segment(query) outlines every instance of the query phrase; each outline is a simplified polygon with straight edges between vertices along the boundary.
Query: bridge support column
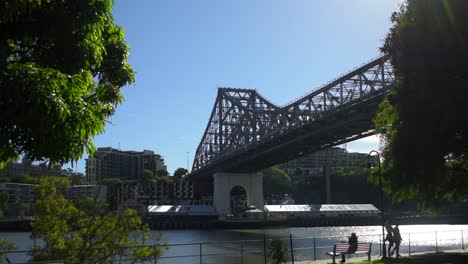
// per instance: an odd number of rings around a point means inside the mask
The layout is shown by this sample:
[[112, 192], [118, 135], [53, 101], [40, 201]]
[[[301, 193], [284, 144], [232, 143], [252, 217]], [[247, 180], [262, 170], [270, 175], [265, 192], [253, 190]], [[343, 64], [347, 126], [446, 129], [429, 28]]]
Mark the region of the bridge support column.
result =
[[230, 195], [231, 191], [234, 187], [239, 186], [245, 189], [247, 206], [253, 205], [262, 211], [264, 206], [263, 193], [263, 175], [260, 173], [234, 173], [218, 172], [214, 174], [214, 191], [213, 202], [214, 206], [221, 217], [231, 212], [230, 203]]
[[323, 174], [325, 181], [325, 203], [328, 204], [332, 203], [331, 200], [331, 168], [329, 163], [327, 161], [323, 167]]

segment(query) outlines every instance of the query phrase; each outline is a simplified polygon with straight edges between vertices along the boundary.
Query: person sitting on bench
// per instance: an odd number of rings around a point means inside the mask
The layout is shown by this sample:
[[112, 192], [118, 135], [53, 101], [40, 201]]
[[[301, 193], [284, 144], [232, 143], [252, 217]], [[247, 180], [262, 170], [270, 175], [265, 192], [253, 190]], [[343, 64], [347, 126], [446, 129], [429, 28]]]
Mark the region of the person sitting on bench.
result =
[[[348, 254], [356, 252], [358, 245], [358, 238], [355, 233], [352, 233], [348, 240], [349, 248], [347, 252]], [[342, 260], [340, 262], [342, 263], [346, 261], [345, 258], [345, 254], [347, 253], [342, 253], [341, 256], [342, 256]]]

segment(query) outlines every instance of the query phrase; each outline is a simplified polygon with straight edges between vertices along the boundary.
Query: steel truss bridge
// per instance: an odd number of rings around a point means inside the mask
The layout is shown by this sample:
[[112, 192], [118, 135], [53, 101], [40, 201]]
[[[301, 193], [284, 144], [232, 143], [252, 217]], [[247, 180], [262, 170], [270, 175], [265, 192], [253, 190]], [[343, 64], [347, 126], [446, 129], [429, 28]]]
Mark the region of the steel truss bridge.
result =
[[394, 72], [387, 55], [370, 62], [336, 79], [316, 90], [287, 105], [280, 107], [268, 101], [255, 90], [249, 89], [219, 88], [214, 106], [209, 121], [195, 155], [192, 170], [188, 177], [206, 177], [218, 171], [227, 172], [254, 172], [311, 153], [338, 145], [374, 134], [373, 119], [380, 103], [394, 83]]

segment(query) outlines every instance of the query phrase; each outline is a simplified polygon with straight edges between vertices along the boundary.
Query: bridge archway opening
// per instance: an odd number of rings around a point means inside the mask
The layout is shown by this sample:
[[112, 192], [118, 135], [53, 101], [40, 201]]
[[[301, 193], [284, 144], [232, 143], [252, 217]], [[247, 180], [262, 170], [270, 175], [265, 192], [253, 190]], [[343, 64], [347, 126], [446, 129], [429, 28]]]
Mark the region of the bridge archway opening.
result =
[[214, 180], [213, 201], [215, 207], [218, 213], [220, 218], [224, 218], [229, 214], [235, 214], [244, 209], [254, 206], [262, 211], [264, 205], [263, 198], [263, 177], [261, 173], [240, 173], [216, 172], [213, 176]]
[[231, 189], [230, 194], [230, 205], [231, 213], [236, 216], [243, 212], [247, 207], [247, 193], [245, 189], [241, 186], [237, 185]]

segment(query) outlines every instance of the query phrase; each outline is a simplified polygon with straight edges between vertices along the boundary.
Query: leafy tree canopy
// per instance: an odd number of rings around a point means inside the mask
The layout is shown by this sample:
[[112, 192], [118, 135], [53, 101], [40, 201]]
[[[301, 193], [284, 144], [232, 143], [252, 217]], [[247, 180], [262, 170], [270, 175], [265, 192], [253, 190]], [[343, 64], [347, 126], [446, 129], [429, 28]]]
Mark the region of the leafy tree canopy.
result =
[[105, 179], [101, 179], [98, 183], [102, 185], [110, 186], [115, 185], [122, 183], [122, 180], [119, 178], [103, 178]]
[[61, 176], [66, 177], [70, 180], [72, 185], [77, 185], [81, 184], [82, 180], [84, 180], [85, 176], [83, 173], [74, 171], [72, 168], [68, 168], [66, 169], [62, 169], [61, 174]]
[[383, 151], [384, 159], [383, 165], [387, 191], [397, 200], [408, 198], [420, 198], [427, 206], [433, 206], [437, 202], [445, 199], [457, 200], [467, 193], [468, 173], [468, 19], [466, 12], [468, 8], [468, 0], [408, 0], [391, 18], [393, 25], [381, 50], [385, 53], [390, 54], [396, 77], [396, 86], [381, 105], [375, 120], [377, 131], [382, 134], [385, 144]]
[[272, 260], [272, 263], [277, 264], [286, 263], [288, 260], [288, 249], [285, 242], [281, 238], [277, 237], [273, 237], [269, 245], [269, 254]]
[[173, 180], [170, 176], [166, 175], [162, 175], [164, 176], [157, 176], [155, 179], [155, 181], [163, 181], [167, 183], [172, 182]]
[[11, 178], [7, 177], [0, 177], [0, 182], [10, 182], [11, 180]]
[[169, 172], [167, 170], [164, 169], [156, 171], [156, 176], [169, 176]]
[[188, 171], [188, 170], [184, 168], [177, 168], [174, 172], [173, 176], [176, 177], [180, 178], [189, 172]]
[[146, 169], [145, 169], [143, 173], [143, 178], [142, 180], [148, 181], [155, 180], [156, 177], [154, 171]]
[[11, 178], [10, 179], [11, 182], [19, 183], [36, 184], [38, 183], [40, 178], [38, 177], [31, 176], [27, 174], [25, 174], [19, 177]]
[[6, 251], [12, 250], [16, 248], [16, 245], [7, 240], [3, 238], [0, 238], [0, 263], [2, 263], [3, 259], [6, 254], [1, 252]]
[[291, 184], [291, 179], [287, 173], [280, 169], [276, 167], [272, 167], [262, 171], [263, 175], [263, 183], [264, 195], [269, 198], [271, 195], [283, 195], [290, 192]]
[[120, 88], [134, 81], [134, 73], [126, 61], [130, 50], [124, 41], [123, 29], [113, 23], [112, 8], [113, 0], [73, 0], [69, 1], [49, 0], [5, 0], [0, 3], [0, 121], [0, 169], [10, 160], [15, 159], [22, 153], [32, 160], [48, 160], [54, 163], [62, 163], [79, 159], [85, 149], [89, 153], [93, 153], [95, 148], [92, 142], [94, 136], [104, 131], [105, 121], [115, 112], [115, 108], [123, 99]]
[[[82, 200], [77, 206], [68, 200], [57, 190], [56, 185], [69, 186], [69, 181], [64, 178], [44, 178], [39, 185], [35, 187], [35, 202], [34, 207], [35, 219], [32, 225], [32, 232], [34, 237], [44, 242], [35, 247], [32, 254], [34, 260], [61, 260], [67, 263], [118, 263], [122, 261], [133, 263], [153, 260], [161, 255], [163, 246], [160, 235], [150, 239], [148, 226], [142, 224], [141, 220], [134, 210], [129, 209], [120, 214], [106, 210], [106, 206], [103, 202], [89, 198]], [[146, 242], [151, 242], [150, 246], [144, 246]]]

